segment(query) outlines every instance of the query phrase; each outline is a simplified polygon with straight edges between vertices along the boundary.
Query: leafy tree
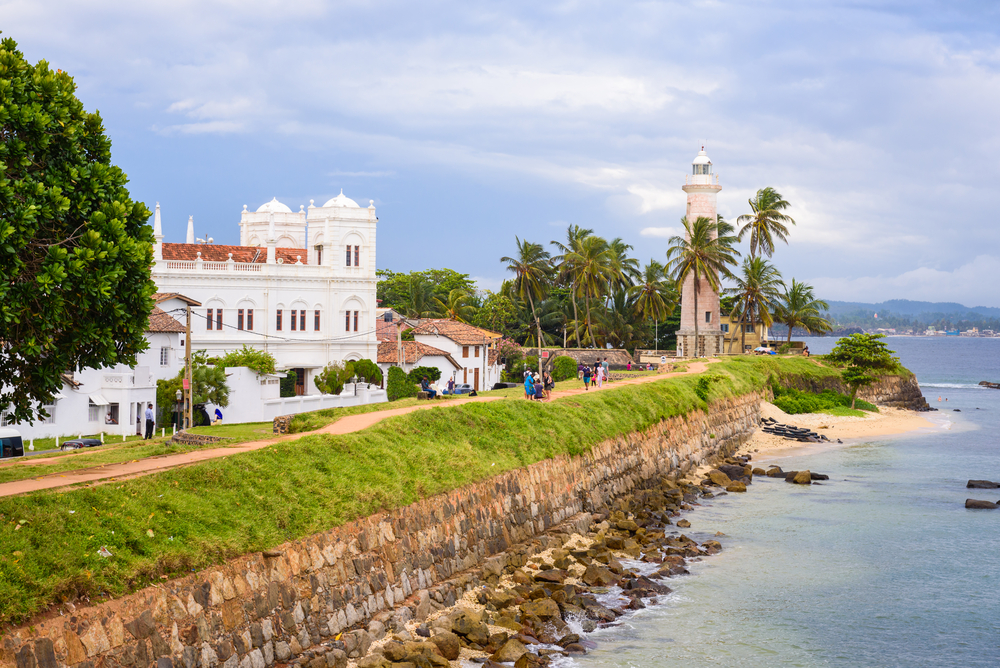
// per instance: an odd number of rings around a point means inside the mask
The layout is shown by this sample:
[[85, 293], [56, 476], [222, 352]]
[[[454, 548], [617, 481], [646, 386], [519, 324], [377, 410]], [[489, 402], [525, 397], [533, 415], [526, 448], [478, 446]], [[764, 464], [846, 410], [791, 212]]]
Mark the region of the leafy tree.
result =
[[275, 373], [275, 358], [268, 352], [255, 349], [244, 344], [240, 350], [228, 352], [216, 362], [216, 366], [223, 368], [230, 367], [246, 367], [261, 375]]
[[410, 381], [405, 372], [400, 368], [396, 366], [391, 366], [388, 371], [387, 390], [387, 396], [390, 402], [403, 398], [415, 397], [418, 392], [417, 385]]
[[381, 385], [383, 376], [382, 370], [378, 367], [376, 363], [368, 359], [360, 359], [352, 363], [354, 373], [363, 378], [369, 383], [374, 384]]
[[355, 373], [353, 363], [332, 362], [327, 364], [321, 372], [314, 377], [314, 383], [321, 393], [328, 394], [337, 395], [341, 393], [345, 385]]
[[408, 375], [410, 382], [418, 384], [426, 376], [430, 382], [435, 382], [441, 379], [441, 370], [436, 367], [419, 366], [411, 369]]
[[[207, 363], [207, 356], [204, 351], [198, 351], [192, 354], [192, 405], [196, 408], [203, 408], [205, 404], [210, 403], [222, 407], [228, 407], [230, 389], [227, 384], [224, 368], [217, 366], [212, 366]], [[173, 380], [157, 380], [157, 405], [161, 415], [160, 422], [163, 423], [163, 414], [169, 412], [176, 403], [176, 392], [182, 389], [185, 370], [181, 369]]]
[[565, 256], [564, 262], [569, 262], [575, 273], [575, 281], [577, 288], [584, 298], [586, 318], [586, 334], [590, 336], [592, 346], [597, 348], [597, 343], [593, 330], [593, 320], [591, 306], [591, 299], [597, 300], [606, 292], [616, 273], [616, 256], [605, 240], [595, 236], [588, 236], [581, 240], [578, 250], [572, 251]]
[[821, 315], [829, 309], [828, 302], [814, 298], [812, 286], [798, 281], [793, 278], [791, 286], [786, 288], [782, 300], [777, 306], [775, 313], [775, 320], [788, 326], [788, 343], [791, 342], [793, 328], [798, 327], [804, 329], [810, 333], [826, 333], [832, 329], [832, 324]]
[[[752, 329], [758, 321], [769, 328], [773, 323], [772, 312], [775, 308], [785, 286], [777, 269], [761, 257], [748, 257], [744, 261], [739, 274], [734, 277], [736, 285], [726, 291], [735, 297], [734, 310], [741, 332], [741, 350], [745, 349], [745, 328], [742, 323], [749, 322]], [[735, 339], [735, 334], [730, 341], [730, 353]]]
[[[702, 280], [705, 280], [714, 291], [719, 292], [720, 276], [731, 276], [728, 266], [736, 263], [733, 251], [717, 238], [716, 222], [706, 217], [698, 217], [692, 224], [685, 216], [681, 221], [685, 231], [685, 237], [675, 236], [670, 238], [668, 242], [670, 246], [667, 252], [667, 271], [673, 275], [679, 290], [688, 276], [693, 277], [694, 313], [698, 313], [698, 294]], [[699, 356], [699, 318], [695, 316], [694, 358]]]
[[898, 359], [882, 340], [886, 337], [882, 334], [862, 334], [849, 335], [840, 339], [826, 359], [840, 366], [846, 367], [841, 373], [843, 380], [851, 390], [851, 408], [855, 407], [856, 396], [860, 388], [873, 384], [878, 380], [878, 372], [887, 372], [895, 370], [899, 365]]
[[794, 225], [795, 221], [783, 212], [791, 205], [770, 186], [757, 191], [754, 197], [748, 200], [752, 213], [738, 216], [737, 222], [742, 224], [738, 237], [741, 241], [748, 233], [750, 238], [750, 257], [757, 257], [758, 253], [772, 257], [774, 250], [774, 238], [776, 237], [787, 244], [788, 224]]
[[608, 245], [612, 258], [612, 274], [610, 278], [609, 293], [613, 293], [617, 289], [631, 287], [641, 276], [638, 260], [627, 255], [633, 249], [632, 245], [626, 244], [620, 237], [612, 240]]
[[576, 378], [578, 365], [575, 359], [564, 355], [555, 357], [552, 363], [552, 379], [556, 382], [563, 381]]
[[433, 289], [430, 283], [421, 274], [411, 273], [407, 280], [407, 300], [404, 313], [406, 317], [419, 319], [433, 316]]
[[87, 113], [75, 95], [74, 79], [62, 71], [52, 71], [44, 60], [31, 66], [10, 38], [0, 41], [0, 380], [0, 410], [9, 409], [15, 421], [34, 421], [37, 404], [51, 404], [62, 383], [61, 374], [68, 371], [122, 364], [133, 367], [136, 355], [147, 347], [144, 334], [152, 307], [152, 230], [146, 223], [151, 213], [142, 202], [133, 202], [125, 186], [128, 177], [110, 161], [110, 145], [99, 113]]
[[636, 284], [629, 288], [629, 292], [634, 301], [636, 313], [648, 320], [662, 321], [673, 312], [679, 299], [676, 285], [668, 279], [663, 265], [652, 258], [643, 270], [640, 278]]
[[579, 319], [577, 311], [577, 301], [580, 295], [578, 283], [579, 274], [575, 262], [579, 260], [583, 239], [593, 235], [593, 230], [582, 228], [578, 225], [569, 225], [567, 231], [567, 240], [566, 244], [556, 241], [549, 242], [560, 250], [561, 254], [552, 258], [557, 266], [558, 274], [557, 278], [564, 283], [568, 282], [569, 284], [573, 310], [574, 338], [576, 345], [580, 346], [579, 333]]
[[[549, 262], [550, 254], [539, 244], [523, 241], [516, 237], [518, 252], [516, 257], [502, 257], [500, 262], [507, 262], [507, 270], [515, 274], [513, 286], [519, 297], [528, 301], [538, 334], [538, 346], [542, 346], [541, 326], [537, 316], [535, 302], [543, 298], [548, 288], [548, 284], [551, 273], [551, 266]], [[541, 373], [541, 365], [538, 372]]]
[[504, 294], [487, 291], [486, 296], [481, 307], [476, 312], [472, 319], [472, 325], [502, 334], [506, 337], [519, 340], [523, 338], [527, 328], [519, 316], [517, 307], [511, 299]]

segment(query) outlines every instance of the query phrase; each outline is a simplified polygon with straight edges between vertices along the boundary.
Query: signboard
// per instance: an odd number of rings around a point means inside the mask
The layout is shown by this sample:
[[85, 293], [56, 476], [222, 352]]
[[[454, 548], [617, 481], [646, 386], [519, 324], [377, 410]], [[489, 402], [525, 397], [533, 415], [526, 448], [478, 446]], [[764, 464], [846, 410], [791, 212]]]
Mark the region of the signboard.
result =
[[661, 356], [660, 359], [660, 363], [662, 364], [666, 364], [667, 360], [666, 356]]
[[549, 351], [542, 351], [541, 354], [542, 359], [547, 359], [549, 356]]
[[188, 390], [189, 388], [189, 382], [187, 378], [184, 378], [183, 381], [183, 388], [184, 390]]

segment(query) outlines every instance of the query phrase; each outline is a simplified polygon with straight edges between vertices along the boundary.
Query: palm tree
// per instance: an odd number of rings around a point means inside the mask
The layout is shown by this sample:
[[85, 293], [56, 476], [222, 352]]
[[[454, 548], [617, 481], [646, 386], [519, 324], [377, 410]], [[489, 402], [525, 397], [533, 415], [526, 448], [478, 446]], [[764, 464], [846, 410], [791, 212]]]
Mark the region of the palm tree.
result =
[[407, 285], [407, 304], [405, 310], [406, 317], [419, 319], [432, 316], [434, 311], [433, 302], [433, 289], [429, 282], [422, 276], [414, 272], [409, 275]]
[[[564, 281], [569, 281], [570, 287], [570, 293], [573, 309], [573, 323], [579, 323], [577, 304], [578, 294], [578, 287], [576, 283], [577, 272], [572, 260], [578, 253], [581, 248], [583, 239], [593, 235], [593, 229], [582, 228], [578, 225], [570, 225], [567, 229], [567, 244], [556, 241], [549, 242], [561, 251], [561, 255], [556, 256], [552, 259], [558, 264], [559, 278]], [[580, 341], [578, 337], [575, 344], [580, 345]], [[580, 329], [577, 326], [577, 337]]]
[[628, 251], [633, 250], [633, 246], [626, 244], [620, 237], [612, 240], [608, 245], [613, 257], [612, 265], [614, 273], [611, 278], [609, 294], [620, 288], [629, 288], [641, 277], [638, 260], [628, 256]]
[[548, 288], [548, 284], [552, 269], [550, 262], [550, 254], [539, 244], [523, 241], [516, 237], [517, 251], [517, 257], [502, 257], [500, 262], [506, 262], [508, 271], [512, 272], [515, 276], [512, 287], [519, 297], [528, 301], [536, 327], [539, 352], [539, 375], [542, 370], [542, 359], [541, 355], [542, 341], [541, 326], [535, 308], [535, 300], [543, 300]]
[[[745, 259], [739, 274], [734, 277], [736, 285], [726, 291], [735, 297], [734, 311], [738, 314], [738, 318], [741, 328], [741, 346], [745, 346], [745, 327], [741, 324], [749, 320], [752, 329], [758, 321], [768, 328], [773, 324], [772, 314], [785, 286], [777, 269], [761, 257], [750, 257]], [[735, 340], [734, 335], [730, 342], [729, 352]]]
[[465, 323], [469, 323], [475, 315], [476, 309], [471, 303], [471, 298], [469, 294], [460, 288], [456, 288], [451, 290], [445, 299], [436, 296], [433, 300], [435, 308], [435, 316], [440, 317], [453, 319]]
[[603, 294], [615, 271], [614, 265], [615, 259], [614, 253], [606, 241], [602, 238], [591, 235], [582, 239], [579, 250], [572, 251], [565, 256], [566, 261], [570, 262], [576, 275], [575, 281], [578, 289], [584, 297], [585, 301], [587, 332], [590, 336], [592, 344], [596, 349], [597, 345], [593, 330], [593, 323], [590, 302], [591, 298], [597, 298]]
[[651, 259], [644, 269], [638, 283], [629, 289], [629, 294], [634, 300], [634, 307], [637, 314], [646, 319], [651, 319], [655, 321], [664, 320], [672, 314], [678, 301], [678, 294], [675, 284], [667, 278], [664, 266], [655, 260]]
[[[685, 216], [680, 220], [685, 230], [685, 237], [673, 236], [667, 241], [670, 245], [667, 251], [667, 271], [672, 275], [679, 291], [688, 276], [693, 276], [694, 313], [698, 314], [698, 294], [703, 278], [715, 292], [719, 292], [720, 276], [731, 276], [727, 266], [736, 263], [732, 249], [720, 242], [716, 235], [716, 222], [706, 217], [699, 217], [692, 224]], [[694, 319], [695, 325], [695, 347], [694, 356], [698, 357], [699, 327], [697, 314]]]
[[791, 343], [792, 331], [793, 327], [800, 327], [810, 333], [825, 333], [832, 330], [832, 324], [821, 316], [823, 312], [828, 311], [829, 307], [827, 302], [815, 299], [812, 286], [798, 281], [793, 278], [791, 286], [787, 287], [782, 299], [777, 306], [774, 317], [777, 322], [784, 324], [788, 327], [787, 343]]
[[759, 249], [761, 254], [771, 257], [774, 251], [774, 236], [787, 244], [788, 224], [795, 225], [795, 220], [783, 213], [791, 205], [770, 186], [757, 191], [756, 195], [748, 201], [753, 213], [740, 215], [736, 221], [742, 225], [737, 238], [742, 241], [745, 235], [750, 234], [750, 257], [757, 257]]

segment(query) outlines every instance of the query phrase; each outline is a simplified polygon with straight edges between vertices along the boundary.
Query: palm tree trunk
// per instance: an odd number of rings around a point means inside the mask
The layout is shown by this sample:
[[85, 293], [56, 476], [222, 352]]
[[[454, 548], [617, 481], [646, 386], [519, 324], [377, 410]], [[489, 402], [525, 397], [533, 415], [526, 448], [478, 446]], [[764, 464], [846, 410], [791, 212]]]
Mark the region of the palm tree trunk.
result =
[[698, 358], [699, 333], [698, 320], [698, 295], [700, 284], [698, 271], [696, 266], [694, 274], [694, 302], [693, 306], [694, 310], [694, 353], [694, 357]]
[[741, 354], [745, 352], [745, 332], [746, 334], [745, 326], [743, 322], [743, 318], [741, 313], [740, 323], [741, 335]]
[[542, 344], [540, 322], [536, 314], [532, 296], [528, 291], [529, 304], [531, 308], [533, 318], [536, 322], [537, 336], [538, 362], [539, 366], [538, 373], [539, 371], [539, 378], [541, 378], [542, 372]]
[[787, 343], [790, 345], [792, 337], [792, 324], [790, 323], [786, 323], [788, 326], [788, 332]]
[[575, 288], [575, 281], [571, 283], [571, 298], [573, 305], [574, 321], [574, 325], [577, 333], [575, 335], [575, 341], [578, 348], [580, 344], [578, 332], [579, 328], [578, 323], [578, 306], [576, 301]]
[[587, 333], [589, 334], [592, 344], [595, 349], [597, 348], [596, 341], [592, 330], [591, 319], [591, 312], [589, 298], [589, 293], [585, 293], [586, 316], [587, 320]]

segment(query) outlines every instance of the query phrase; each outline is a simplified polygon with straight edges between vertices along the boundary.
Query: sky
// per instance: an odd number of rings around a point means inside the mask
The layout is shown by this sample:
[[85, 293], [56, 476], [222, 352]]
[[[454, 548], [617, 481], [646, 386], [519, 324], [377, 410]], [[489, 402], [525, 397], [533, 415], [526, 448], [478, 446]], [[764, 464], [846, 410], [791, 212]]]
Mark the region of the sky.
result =
[[642, 262], [663, 257], [685, 209], [684, 178], [703, 144], [720, 176], [719, 212], [731, 221], [750, 210], [747, 201], [758, 188], [773, 187], [789, 201], [796, 226], [772, 259], [784, 276], [812, 284], [820, 298], [871, 302], [897, 298], [1000, 307], [1000, 227], [994, 219], [1000, 174], [1000, 4], [987, 2], [936, 1], [587, 2], [345, 2], [254, 0], [198, 1], [0, 0], [0, 28], [32, 63], [42, 59], [74, 76], [84, 108], [100, 111], [113, 146], [112, 160], [126, 171], [134, 198], [162, 207], [166, 241], [183, 241], [188, 217], [193, 214], [197, 236], [236, 244], [240, 210], [277, 198], [293, 209], [343, 193], [364, 205], [374, 199], [379, 219], [377, 266], [398, 271], [446, 267], [473, 275], [483, 288], [497, 289], [506, 276], [500, 257], [514, 254], [516, 236], [544, 244], [565, 238], [567, 224], [579, 224], [607, 238], [622, 237]]

